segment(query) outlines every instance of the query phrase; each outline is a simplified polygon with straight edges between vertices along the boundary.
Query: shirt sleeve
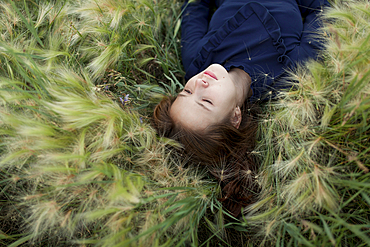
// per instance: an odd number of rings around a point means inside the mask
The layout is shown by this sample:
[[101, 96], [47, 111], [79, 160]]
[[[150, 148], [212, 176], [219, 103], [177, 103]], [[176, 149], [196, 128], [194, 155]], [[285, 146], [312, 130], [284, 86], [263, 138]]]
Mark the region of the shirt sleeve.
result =
[[329, 7], [330, 5], [327, 0], [296, 0], [302, 16], [303, 20], [303, 29], [301, 37], [301, 46], [300, 44], [301, 51], [300, 55], [304, 57], [304, 53], [308, 57], [316, 58], [317, 51], [323, 49], [323, 42], [319, 39], [318, 35], [318, 31], [322, 27], [322, 23], [319, 17], [322, 13], [325, 7]]
[[190, 64], [196, 55], [198, 48], [198, 43], [206, 34], [208, 30], [209, 21], [211, 13], [210, 12], [210, 8], [211, 0], [201, 0], [189, 2], [188, 0], [183, 4], [183, 10], [181, 26], [181, 32], [182, 60], [185, 70]]

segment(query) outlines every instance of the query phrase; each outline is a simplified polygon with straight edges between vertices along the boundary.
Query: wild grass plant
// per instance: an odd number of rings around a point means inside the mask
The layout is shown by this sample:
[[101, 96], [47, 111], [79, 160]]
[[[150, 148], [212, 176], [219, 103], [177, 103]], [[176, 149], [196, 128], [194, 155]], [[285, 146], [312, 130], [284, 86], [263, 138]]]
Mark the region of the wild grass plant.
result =
[[369, 46], [370, 5], [368, 1], [333, 1], [333, 9], [325, 14], [326, 48], [321, 62], [310, 62], [291, 75], [292, 79], [299, 82], [296, 90], [282, 93], [280, 100], [265, 105], [259, 131], [259, 147], [256, 151], [261, 162], [260, 184], [262, 189], [259, 201], [247, 208], [242, 219], [227, 220], [228, 215], [218, 203], [219, 188], [200, 164], [191, 164], [172, 151], [178, 145], [170, 140], [157, 137], [149, 122], [152, 107], [162, 94], [175, 94], [182, 86], [182, 71], [179, 51], [181, 2], [173, 0], [154, 1], [138, 0], [36, 1], [9, 1], [0, 2], [0, 105], [1, 156], [0, 163], [0, 244], [11, 246], [27, 245], [54, 246], [165, 246], [263, 245], [340, 246], [369, 245], [369, 184], [368, 180], [369, 152]]

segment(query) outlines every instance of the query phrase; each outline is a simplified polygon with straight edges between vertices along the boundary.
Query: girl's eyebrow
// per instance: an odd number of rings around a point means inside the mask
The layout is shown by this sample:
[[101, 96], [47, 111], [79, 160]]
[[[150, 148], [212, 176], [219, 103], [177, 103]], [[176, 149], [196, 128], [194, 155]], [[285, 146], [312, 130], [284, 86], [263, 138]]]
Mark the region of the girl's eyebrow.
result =
[[[196, 103], [206, 110], [208, 111], [212, 111], [208, 108], [203, 104], [197, 101]], [[179, 92], [178, 97], [186, 97], [188, 96], [180, 93]]]
[[208, 111], [212, 111], [208, 108], [203, 104], [199, 102], [196, 102], [196, 103]]

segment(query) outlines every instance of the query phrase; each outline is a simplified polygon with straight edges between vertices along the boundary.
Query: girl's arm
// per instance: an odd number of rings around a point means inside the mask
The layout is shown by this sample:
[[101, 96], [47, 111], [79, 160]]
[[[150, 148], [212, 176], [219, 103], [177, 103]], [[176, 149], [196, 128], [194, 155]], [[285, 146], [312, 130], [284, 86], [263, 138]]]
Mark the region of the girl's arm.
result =
[[317, 49], [322, 49], [322, 43], [319, 39], [315, 38], [315, 34], [317, 37], [318, 31], [322, 27], [322, 23], [318, 17], [322, 12], [325, 7], [329, 7], [330, 5], [327, 0], [296, 0], [300, 10], [303, 20], [303, 30], [301, 38], [301, 43], [303, 42], [313, 46]]
[[201, 40], [207, 32], [210, 16], [210, 8], [211, 0], [199, 0], [195, 1], [190, 2], [186, 0], [183, 6], [183, 10], [181, 26], [181, 30], [182, 60], [185, 70], [187, 69], [196, 54], [198, 46], [197, 44], [199, 40]]

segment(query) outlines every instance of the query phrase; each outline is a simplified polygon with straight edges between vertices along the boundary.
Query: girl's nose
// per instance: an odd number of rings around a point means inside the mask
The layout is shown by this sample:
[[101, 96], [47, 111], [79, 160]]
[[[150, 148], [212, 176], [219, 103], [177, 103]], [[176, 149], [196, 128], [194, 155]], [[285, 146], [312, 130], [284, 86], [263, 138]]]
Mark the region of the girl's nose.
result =
[[200, 79], [196, 79], [198, 80], [196, 82], [197, 86], [201, 87], [206, 88], [209, 86], [209, 83], [204, 80]]

